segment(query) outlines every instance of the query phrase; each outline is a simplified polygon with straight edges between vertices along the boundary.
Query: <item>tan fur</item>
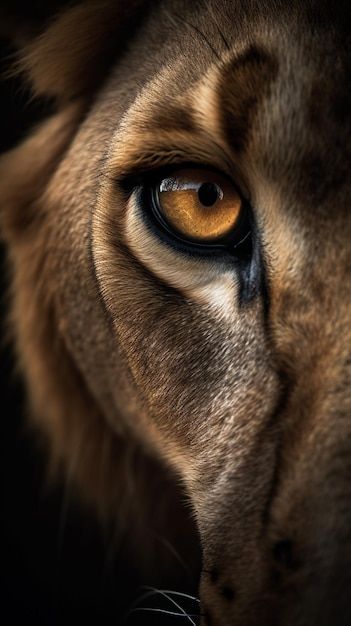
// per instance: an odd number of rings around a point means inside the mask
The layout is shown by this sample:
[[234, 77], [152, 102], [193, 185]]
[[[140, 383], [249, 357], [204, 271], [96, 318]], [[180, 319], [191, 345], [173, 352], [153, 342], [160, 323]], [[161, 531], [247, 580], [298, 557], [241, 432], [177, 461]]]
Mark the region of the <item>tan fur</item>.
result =
[[[45, 435], [52, 465], [59, 468], [103, 517], [138, 533], [137, 551], [150, 560], [158, 542], [144, 539], [156, 533], [176, 546], [196, 571], [199, 531], [203, 558], [201, 593], [204, 626], [301, 626], [346, 624], [351, 612], [347, 595], [350, 566], [349, 524], [350, 376], [350, 221], [349, 217], [351, 136], [347, 82], [349, 60], [335, 33], [344, 34], [341, 20], [323, 3], [226, 2], [194, 3], [170, 0], [145, 10], [143, 3], [87, 2], [68, 9], [22, 50], [20, 65], [38, 93], [58, 96], [60, 111], [1, 160], [1, 222], [12, 274], [12, 327], [18, 355], [26, 380], [33, 425]], [[232, 179], [252, 206], [252, 258], [245, 272], [236, 260], [186, 254], [163, 239], [147, 223], [135, 189], [160, 167], [191, 162], [221, 171]], [[325, 19], [335, 25], [326, 36]], [[325, 61], [337, 56], [336, 69]]]

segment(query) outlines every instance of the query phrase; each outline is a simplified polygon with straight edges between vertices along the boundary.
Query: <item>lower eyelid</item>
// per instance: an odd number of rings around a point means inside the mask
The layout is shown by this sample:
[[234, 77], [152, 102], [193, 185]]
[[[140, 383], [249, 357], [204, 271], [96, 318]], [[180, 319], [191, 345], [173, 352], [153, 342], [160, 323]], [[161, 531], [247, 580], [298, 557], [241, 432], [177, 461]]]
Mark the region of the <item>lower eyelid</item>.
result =
[[207, 256], [203, 259], [197, 255], [181, 254], [177, 249], [168, 245], [149, 228], [142, 215], [142, 210], [135, 196], [128, 202], [125, 232], [125, 242], [135, 258], [155, 276], [168, 286], [178, 291], [187, 299], [219, 309], [226, 303], [232, 309], [238, 299], [238, 293], [240, 280], [237, 269], [223, 258], [215, 259]]
[[150, 186], [139, 185], [133, 192], [128, 202], [127, 214], [126, 243], [136, 258], [154, 274], [174, 288], [183, 292], [188, 297], [191, 293], [198, 300], [215, 293], [212, 288], [217, 284], [217, 294], [222, 293], [218, 280], [222, 281], [224, 276], [228, 276], [229, 282], [236, 286], [233, 295], [235, 301], [243, 305], [261, 292], [261, 287], [264, 282], [263, 267], [261, 260], [260, 243], [261, 238], [257, 229], [254, 213], [250, 205], [243, 199], [244, 207], [239, 241], [232, 241], [228, 244], [220, 246], [190, 246], [171, 235], [156, 222], [151, 210], [151, 193]]
[[[221, 273], [229, 271], [235, 275], [243, 266], [247, 266], [251, 262], [252, 252], [251, 219], [246, 213], [243, 226], [243, 235], [236, 249], [235, 242], [230, 249], [227, 245], [207, 246], [198, 245], [190, 247], [180, 239], [177, 239], [166, 230], [160, 227], [159, 223], [156, 223], [150, 208], [150, 189], [139, 186], [133, 192], [128, 202], [127, 213], [127, 223], [129, 219], [129, 238], [133, 241], [133, 234], [130, 229], [130, 216], [134, 215], [133, 227], [144, 233], [143, 238], [151, 237], [155, 244], [160, 243], [160, 250], [170, 252], [169, 264], [186, 262], [186, 272], [193, 272], [193, 268], [199, 264], [208, 271], [213, 266]], [[148, 251], [148, 256], [156, 257], [159, 249], [154, 245], [153, 249]]]

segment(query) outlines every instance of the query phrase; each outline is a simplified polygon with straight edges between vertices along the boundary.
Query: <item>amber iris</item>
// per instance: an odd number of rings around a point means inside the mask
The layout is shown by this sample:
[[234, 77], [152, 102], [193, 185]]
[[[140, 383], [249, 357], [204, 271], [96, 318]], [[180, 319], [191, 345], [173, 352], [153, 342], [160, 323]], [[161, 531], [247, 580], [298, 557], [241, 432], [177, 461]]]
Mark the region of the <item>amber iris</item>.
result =
[[184, 238], [198, 242], [208, 243], [215, 242], [227, 236], [237, 226], [242, 206], [242, 201], [234, 185], [226, 178], [215, 172], [202, 169], [185, 169], [177, 171], [162, 179], [158, 186], [158, 208], [162, 217], [171, 228]]

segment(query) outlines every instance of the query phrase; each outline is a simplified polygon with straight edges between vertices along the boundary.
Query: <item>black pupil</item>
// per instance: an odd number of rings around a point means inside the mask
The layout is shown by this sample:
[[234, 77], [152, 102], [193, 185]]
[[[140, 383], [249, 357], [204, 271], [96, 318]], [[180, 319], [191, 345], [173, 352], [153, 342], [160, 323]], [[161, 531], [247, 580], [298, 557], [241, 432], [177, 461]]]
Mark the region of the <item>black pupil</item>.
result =
[[201, 204], [207, 207], [213, 206], [219, 198], [219, 192], [218, 187], [215, 183], [205, 182], [207, 183], [202, 183], [198, 190], [198, 197]]

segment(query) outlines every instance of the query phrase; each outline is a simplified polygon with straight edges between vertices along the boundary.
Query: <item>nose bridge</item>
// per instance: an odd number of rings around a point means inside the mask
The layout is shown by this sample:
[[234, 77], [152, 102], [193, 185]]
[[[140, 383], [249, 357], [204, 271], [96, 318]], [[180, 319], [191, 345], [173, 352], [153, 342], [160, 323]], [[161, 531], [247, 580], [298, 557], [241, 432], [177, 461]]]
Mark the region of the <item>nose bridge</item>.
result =
[[[320, 221], [322, 225], [313, 226], [313, 220], [309, 217], [300, 267], [292, 278], [289, 264], [284, 267], [276, 289], [274, 277], [272, 281], [271, 337], [277, 365], [287, 382], [285, 393], [290, 405], [290, 415], [283, 420], [289, 424], [293, 421], [302, 422], [302, 412], [306, 426], [318, 415], [321, 420], [323, 415], [346, 414], [350, 409], [351, 337], [351, 274], [350, 219], [345, 217], [333, 220], [331, 216], [325, 217], [325, 211], [321, 209]], [[315, 241], [320, 241], [319, 247]]]
[[[249, 479], [245, 483], [246, 492], [251, 490], [247, 508], [238, 513], [235, 477], [229, 475], [223, 486], [221, 504], [215, 503], [210, 510], [218, 509], [215, 523], [209, 527], [205, 539], [206, 546], [202, 590], [205, 615], [204, 626], [212, 623], [216, 626], [275, 626], [342, 626], [351, 623], [351, 601], [349, 591], [351, 583], [351, 418], [350, 379], [351, 372], [349, 319], [350, 299], [345, 283], [335, 280], [330, 289], [314, 284], [304, 302], [297, 294], [295, 311], [280, 316], [283, 331], [279, 347], [286, 386], [282, 391], [284, 400], [271, 425], [278, 434], [274, 444], [276, 448], [275, 471], [269, 477], [270, 483], [267, 489], [268, 474], [260, 483], [264, 471], [254, 472], [247, 467]], [[249, 464], [255, 463], [255, 455], [250, 457]], [[257, 457], [264, 450], [256, 448]]]
[[277, 482], [273, 491], [266, 529], [267, 545], [272, 545], [277, 592], [282, 594], [279, 623], [285, 626], [317, 624], [321, 626], [342, 626], [351, 623], [351, 599], [349, 591], [351, 583], [351, 435], [350, 414], [336, 405], [335, 410], [309, 416], [309, 424], [304, 428], [287, 429], [279, 453]]
[[276, 484], [273, 489], [266, 529], [268, 544], [275, 546], [274, 559], [286, 590], [291, 587], [299, 600], [292, 606], [288, 592], [281, 606], [281, 623], [285, 625], [306, 624], [317, 624], [325, 626], [339, 625], [351, 623], [351, 599], [349, 594], [351, 563], [351, 402], [350, 388], [351, 366], [350, 297], [343, 272], [328, 284], [316, 284], [311, 290], [310, 296], [297, 312], [285, 317], [285, 336], [291, 334], [284, 347], [282, 361], [287, 373], [287, 397], [283, 412], [279, 415], [280, 441], [277, 456]]
[[[289, 561], [303, 562], [321, 576], [323, 567], [333, 569], [335, 564], [345, 560], [350, 564], [351, 550], [351, 412], [349, 392], [345, 385], [337, 380], [329, 381], [329, 388], [314, 399], [305, 395], [314, 391], [304, 384], [303, 393], [298, 387], [294, 390], [286, 408], [280, 430], [281, 434], [279, 447], [277, 451], [276, 480], [272, 493], [266, 530], [271, 544], [289, 545]], [[286, 559], [286, 550], [282, 558]], [[293, 556], [290, 550], [293, 545]]]
[[[286, 382], [284, 408], [281, 414], [277, 416], [281, 435], [277, 457], [276, 511], [282, 516], [277, 525], [283, 528], [291, 517], [292, 507], [297, 507], [295, 524], [299, 526], [299, 520], [310, 519], [313, 528], [329, 523], [331, 528], [337, 524], [351, 523], [351, 518], [343, 513], [343, 494], [351, 498], [351, 490], [347, 478], [351, 476], [351, 396], [350, 392], [351, 372], [351, 340], [350, 251], [345, 235], [351, 231], [347, 228], [340, 228], [334, 243], [329, 236], [325, 255], [311, 254], [306, 263], [303, 279], [295, 286], [287, 281], [287, 286], [279, 296], [272, 323], [272, 335], [279, 366], [284, 374]], [[328, 220], [328, 232], [332, 232], [332, 221]], [[309, 527], [305, 524], [305, 537]]]
[[339, 538], [348, 536], [351, 523], [351, 397], [350, 391], [351, 373], [350, 332], [344, 323], [330, 325], [330, 329], [325, 331], [325, 325], [329, 326], [329, 321], [317, 319], [318, 332], [315, 339], [307, 333], [296, 349], [286, 402], [283, 413], [279, 417], [280, 440], [277, 452], [277, 478], [271, 505], [271, 519], [279, 534], [295, 538], [310, 551], [317, 550], [320, 562], [331, 551], [336, 550]]
[[[255, 511], [257, 492], [253, 489], [252, 500], [239, 515], [235, 502], [235, 481], [228, 477], [216, 517], [205, 532], [204, 568], [201, 585], [204, 619], [203, 626], [315, 626], [345, 626], [351, 622], [351, 600], [349, 591], [351, 584], [351, 431], [347, 414], [326, 413], [318, 424], [318, 416], [310, 422], [310, 427], [296, 432], [286, 430], [277, 453], [276, 473], [266, 493], [266, 505]], [[293, 401], [287, 408], [287, 416], [295, 407]], [[252, 483], [255, 487], [257, 477], [252, 476]]]

